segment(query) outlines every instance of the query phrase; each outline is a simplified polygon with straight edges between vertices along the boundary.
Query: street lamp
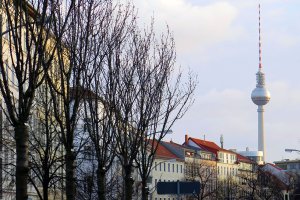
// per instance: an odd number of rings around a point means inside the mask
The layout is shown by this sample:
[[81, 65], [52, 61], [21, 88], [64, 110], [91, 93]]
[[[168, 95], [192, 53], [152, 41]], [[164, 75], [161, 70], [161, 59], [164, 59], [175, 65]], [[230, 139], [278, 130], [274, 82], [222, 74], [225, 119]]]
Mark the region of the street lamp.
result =
[[170, 129], [166, 131], [158, 131], [151, 133], [147, 134], [147, 136], [154, 135], [158, 133], [164, 133], [166, 135], [167, 134], [171, 134], [174, 132]]
[[300, 150], [294, 149], [285, 149], [285, 152], [290, 152], [288, 153], [295, 152], [299, 152], [300, 154]]

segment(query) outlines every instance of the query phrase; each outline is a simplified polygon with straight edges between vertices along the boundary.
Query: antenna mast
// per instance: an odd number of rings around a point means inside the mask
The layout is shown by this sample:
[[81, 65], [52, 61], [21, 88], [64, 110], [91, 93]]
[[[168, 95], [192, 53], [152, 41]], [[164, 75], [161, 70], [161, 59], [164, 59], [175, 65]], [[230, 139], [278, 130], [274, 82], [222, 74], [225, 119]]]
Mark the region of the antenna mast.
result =
[[261, 71], [262, 65], [262, 55], [261, 40], [261, 18], [260, 11], [261, 13], [260, 5], [259, 3], [259, 9], [258, 7], [259, 11], [259, 68]]

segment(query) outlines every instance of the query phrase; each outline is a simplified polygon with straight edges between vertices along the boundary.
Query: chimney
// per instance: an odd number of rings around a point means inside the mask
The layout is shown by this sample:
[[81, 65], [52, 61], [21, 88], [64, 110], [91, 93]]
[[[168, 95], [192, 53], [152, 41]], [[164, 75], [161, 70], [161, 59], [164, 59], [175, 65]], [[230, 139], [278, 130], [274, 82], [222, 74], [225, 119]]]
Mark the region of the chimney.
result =
[[187, 133], [185, 136], [185, 144], [188, 144], [188, 141], [189, 137]]

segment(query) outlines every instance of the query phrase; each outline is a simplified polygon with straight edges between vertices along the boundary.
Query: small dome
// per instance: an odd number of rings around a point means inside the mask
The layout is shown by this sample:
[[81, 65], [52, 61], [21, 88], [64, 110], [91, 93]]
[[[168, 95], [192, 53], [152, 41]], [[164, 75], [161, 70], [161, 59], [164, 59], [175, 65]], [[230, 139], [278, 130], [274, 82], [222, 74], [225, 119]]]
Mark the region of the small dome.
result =
[[270, 100], [270, 93], [266, 88], [262, 87], [258, 87], [256, 88], [252, 91], [251, 98], [254, 104], [259, 105], [266, 105]]

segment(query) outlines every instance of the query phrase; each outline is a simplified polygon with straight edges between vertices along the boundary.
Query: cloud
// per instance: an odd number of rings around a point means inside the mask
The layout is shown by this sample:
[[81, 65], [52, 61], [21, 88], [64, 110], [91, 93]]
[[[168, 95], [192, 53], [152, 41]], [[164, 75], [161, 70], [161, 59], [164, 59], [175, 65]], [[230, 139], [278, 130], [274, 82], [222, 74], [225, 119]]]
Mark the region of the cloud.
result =
[[136, 0], [135, 4], [138, 9], [139, 16], [144, 24], [146, 18], [150, 19], [152, 15], [155, 19], [155, 24], [159, 30], [163, 30], [167, 23], [170, 27], [170, 30], [174, 33], [177, 49], [181, 52], [192, 52], [196, 49], [206, 47], [210, 45], [216, 44], [224, 40], [238, 37], [240, 31], [233, 27], [233, 21], [237, 18], [238, 12], [237, 8], [227, 2], [214, 2], [210, 4], [202, 5], [196, 5], [191, 3], [186, 0], [144, 0], [142, 1]]

